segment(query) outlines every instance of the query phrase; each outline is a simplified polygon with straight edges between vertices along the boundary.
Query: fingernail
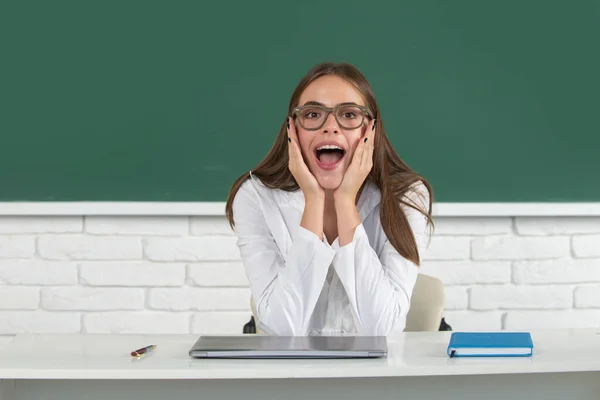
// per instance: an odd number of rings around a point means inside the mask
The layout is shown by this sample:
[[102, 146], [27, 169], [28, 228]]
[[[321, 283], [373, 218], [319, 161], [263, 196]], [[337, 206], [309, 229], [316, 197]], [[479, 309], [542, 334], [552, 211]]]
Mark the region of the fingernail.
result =
[[372, 130], [374, 130], [377, 122], [377, 119], [374, 119], [374, 121], [373, 125]]
[[289, 120], [290, 119], [286, 117], [287, 128], [289, 129], [290, 127]]
[[288, 141], [291, 142], [291, 138], [289, 137], [288, 136]]
[[365, 138], [364, 141], [366, 143], [368, 138]]

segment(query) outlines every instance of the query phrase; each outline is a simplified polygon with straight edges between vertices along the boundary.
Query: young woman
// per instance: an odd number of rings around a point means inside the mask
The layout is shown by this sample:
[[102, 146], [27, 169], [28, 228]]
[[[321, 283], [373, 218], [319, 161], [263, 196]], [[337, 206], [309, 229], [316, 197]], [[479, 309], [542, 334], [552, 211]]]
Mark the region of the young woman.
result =
[[412, 170], [398, 157], [387, 138], [378, 106], [370, 86], [361, 72], [351, 65], [326, 63], [316, 66], [301, 80], [291, 97], [288, 114], [270, 151], [258, 166], [235, 181], [226, 204], [226, 214], [237, 236], [241, 257], [250, 284], [257, 327], [266, 333], [277, 335], [387, 335], [396, 330], [403, 330], [420, 261], [420, 255], [430, 237], [432, 193], [429, 184]]

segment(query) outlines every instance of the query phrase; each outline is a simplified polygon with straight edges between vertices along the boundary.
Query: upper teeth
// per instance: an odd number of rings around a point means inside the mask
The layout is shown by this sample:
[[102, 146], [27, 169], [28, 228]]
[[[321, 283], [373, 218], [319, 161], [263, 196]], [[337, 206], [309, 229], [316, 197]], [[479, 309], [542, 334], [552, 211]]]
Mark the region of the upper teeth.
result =
[[330, 149], [335, 149], [342, 150], [339, 146], [333, 145], [323, 145], [319, 147], [318, 146], [317, 150]]

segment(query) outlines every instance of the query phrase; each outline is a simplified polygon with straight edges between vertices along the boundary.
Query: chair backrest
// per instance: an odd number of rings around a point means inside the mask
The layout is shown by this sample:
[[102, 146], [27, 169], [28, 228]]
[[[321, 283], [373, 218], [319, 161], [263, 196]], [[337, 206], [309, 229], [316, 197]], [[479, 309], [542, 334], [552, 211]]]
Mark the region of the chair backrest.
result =
[[259, 327], [259, 325], [258, 320], [256, 316], [257, 314], [256, 312], [254, 300], [252, 296], [251, 295], [250, 302], [251, 310], [255, 325], [255, 333], [258, 334], [262, 334], [263, 332]]
[[[408, 312], [407, 317], [405, 331], [438, 331], [442, 320], [445, 307], [445, 295], [443, 283], [438, 279], [428, 275], [419, 274], [414, 288], [411, 300], [411, 306]], [[250, 302], [252, 312], [256, 325], [256, 334], [263, 333], [258, 326], [258, 321], [256, 317], [255, 306], [252, 296]]]
[[443, 317], [445, 306], [445, 293], [443, 283], [438, 279], [428, 275], [423, 274], [419, 274], [415, 285], [411, 299], [411, 305], [407, 315], [406, 326], [405, 331], [438, 331]]

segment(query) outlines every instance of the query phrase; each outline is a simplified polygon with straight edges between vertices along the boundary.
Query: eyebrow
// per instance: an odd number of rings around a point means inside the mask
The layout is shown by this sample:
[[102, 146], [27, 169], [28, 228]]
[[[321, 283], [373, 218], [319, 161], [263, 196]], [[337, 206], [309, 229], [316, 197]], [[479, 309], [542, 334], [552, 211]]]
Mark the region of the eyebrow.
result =
[[[316, 101], [309, 101], [305, 103], [304, 106], [311, 105], [316, 105], [326, 107], [323, 103]], [[336, 106], [345, 105], [353, 105], [360, 106], [360, 105], [354, 102], [344, 102], [336, 105]]]

